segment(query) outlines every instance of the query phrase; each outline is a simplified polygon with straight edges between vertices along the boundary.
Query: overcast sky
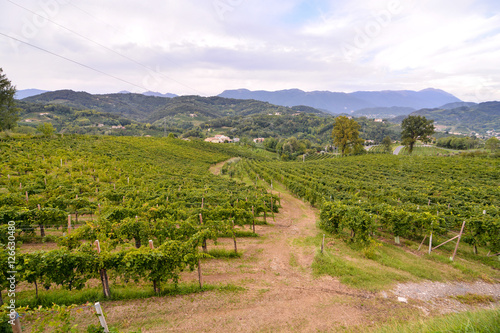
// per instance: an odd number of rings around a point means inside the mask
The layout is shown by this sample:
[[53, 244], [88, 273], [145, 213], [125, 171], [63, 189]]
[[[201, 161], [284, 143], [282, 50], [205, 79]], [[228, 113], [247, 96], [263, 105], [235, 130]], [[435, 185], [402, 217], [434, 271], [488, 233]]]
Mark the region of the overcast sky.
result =
[[[127, 0], [0, 0], [0, 67], [18, 89], [36, 88], [48, 90], [69, 89], [94, 93], [106, 93], [124, 90], [139, 92], [148, 90], [176, 94], [217, 95], [226, 89], [275, 90], [298, 88], [306, 91], [323, 90], [350, 92], [360, 90], [419, 90], [431, 87], [445, 90], [466, 101], [500, 100], [500, 1], [493, 0], [264, 0], [151, 0], [142, 2]], [[50, 52], [46, 52], [4, 36], [5, 34]]]

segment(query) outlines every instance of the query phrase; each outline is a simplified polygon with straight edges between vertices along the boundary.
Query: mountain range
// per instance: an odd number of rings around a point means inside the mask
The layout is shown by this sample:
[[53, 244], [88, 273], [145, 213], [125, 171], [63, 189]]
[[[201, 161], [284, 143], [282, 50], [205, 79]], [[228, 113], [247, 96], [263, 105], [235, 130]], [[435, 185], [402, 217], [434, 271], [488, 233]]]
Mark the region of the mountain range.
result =
[[267, 102], [278, 105], [286, 106], [305, 105], [326, 111], [334, 114], [345, 113], [349, 114], [362, 109], [384, 108], [399, 107], [410, 108], [414, 110], [425, 108], [435, 108], [450, 103], [458, 103], [462, 101], [456, 97], [442, 90], [430, 88], [418, 91], [403, 90], [399, 91], [361, 91], [349, 93], [324, 91], [318, 91], [306, 92], [298, 89], [294, 89], [275, 91], [252, 91], [245, 89], [227, 90], [217, 96], [228, 98], [245, 99], [253, 99]]

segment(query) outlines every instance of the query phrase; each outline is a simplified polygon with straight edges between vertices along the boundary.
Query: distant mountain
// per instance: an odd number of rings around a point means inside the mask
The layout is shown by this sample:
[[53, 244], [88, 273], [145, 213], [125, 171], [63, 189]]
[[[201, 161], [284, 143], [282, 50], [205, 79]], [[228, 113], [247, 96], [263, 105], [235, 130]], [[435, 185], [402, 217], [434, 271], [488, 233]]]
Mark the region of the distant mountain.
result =
[[388, 107], [366, 108], [355, 111], [350, 115], [357, 117], [364, 116], [371, 119], [378, 118], [393, 118], [402, 115], [407, 115], [416, 110], [410, 107], [398, 107], [394, 106], [392, 107]]
[[350, 93], [323, 91], [304, 92], [304, 91], [297, 89], [284, 90], [271, 92], [269, 91], [252, 91], [245, 89], [231, 90], [227, 90], [219, 95], [221, 97], [243, 99], [253, 99], [267, 102], [279, 105], [287, 106], [304, 105], [329, 111], [331, 113], [351, 113], [358, 110], [366, 108], [385, 107], [391, 107], [396, 106], [416, 109], [438, 107], [447, 103], [462, 102], [458, 98], [442, 90], [429, 88], [419, 91], [362, 91]]
[[158, 92], [147, 91], [147, 92], [142, 93], [143, 95], [148, 96], [152, 96], [161, 97], [170, 98], [177, 97], [178, 95], [170, 93], [163, 94]]
[[[494, 101], [477, 104], [474, 103], [470, 106], [463, 106], [451, 109], [440, 108], [428, 109], [422, 109], [409, 114], [424, 116], [428, 119], [433, 119], [436, 125], [450, 132], [454, 132], [466, 134], [473, 132], [484, 134], [488, 131], [500, 131], [500, 102]], [[391, 122], [399, 123], [407, 116], [401, 116], [396, 118], [390, 119]]]
[[14, 98], [19, 100], [22, 99], [33, 96], [38, 95], [49, 91], [44, 90], [34, 89], [25, 89], [23, 90], [18, 90], [15, 95]]

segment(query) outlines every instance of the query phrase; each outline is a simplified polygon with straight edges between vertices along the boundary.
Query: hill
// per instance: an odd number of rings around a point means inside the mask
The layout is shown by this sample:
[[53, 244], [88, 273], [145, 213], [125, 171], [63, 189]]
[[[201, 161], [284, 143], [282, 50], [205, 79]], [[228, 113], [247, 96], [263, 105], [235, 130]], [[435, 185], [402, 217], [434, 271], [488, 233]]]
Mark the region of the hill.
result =
[[[410, 114], [413, 115], [419, 115], [435, 121], [435, 125], [441, 126], [443, 130], [459, 133], [468, 134], [474, 132], [485, 135], [487, 131], [500, 131], [500, 102], [492, 101], [494, 102], [486, 102], [469, 106], [465, 106], [449, 109], [442, 108], [428, 109], [421, 109]], [[390, 120], [391, 122], [400, 123], [406, 116], [400, 116]]]
[[271, 92], [269, 91], [252, 91], [245, 89], [231, 90], [227, 90], [220, 94], [220, 97], [244, 99], [254, 99], [264, 101], [283, 106], [306, 105], [312, 107], [326, 110], [331, 113], [350, 113], [361, 109], [381, 107], [391, 107], [396, 106], [417, 109], [438, 107], [448, 103], [461, 102], [458, 98], [444, 91], [430, 88], [419, 91], [361, 91], [350, 93], [323, 91], [304, 92], [304, 91], [297, 89], [284, 90]]

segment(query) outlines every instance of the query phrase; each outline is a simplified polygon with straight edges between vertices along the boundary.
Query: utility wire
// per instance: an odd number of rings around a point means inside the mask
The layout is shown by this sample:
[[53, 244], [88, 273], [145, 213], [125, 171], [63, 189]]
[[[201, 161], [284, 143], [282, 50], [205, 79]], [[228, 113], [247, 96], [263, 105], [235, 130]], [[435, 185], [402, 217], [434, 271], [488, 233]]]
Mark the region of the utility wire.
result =
[[68, 61], [81, 66], [99, 73], [110, 77], [123, 82], [139, 88], [142, 89], [147, 90], [147, 88], [141, 86], [126, 80], [100, 70], [92, 67], [71, 59], [50, 51], [43, 48], [24, 41], [6, 34], [0, 32], [0, 35], [7, 37], [16, 41], [32, 47], [50, 54]]
[[[46, 17], [10, 0], [5, 0], [12, 4], [29, 12], [48, 21], [57, 26], [84, 39], [109, 51], [130, 61], [148, 70], [156, 73], [163, 77], [187, 88], [203, 95], [203, 93], [174, 79], [169, 77], [158, 71], [146, 65], [145, 65], [138, 61], [112, 49], [83, 35], [54, 21], [47, 17]], [[92, 16], [91, 14], [76, 6], [73, 6], [87, 14], [87, 15]]]

